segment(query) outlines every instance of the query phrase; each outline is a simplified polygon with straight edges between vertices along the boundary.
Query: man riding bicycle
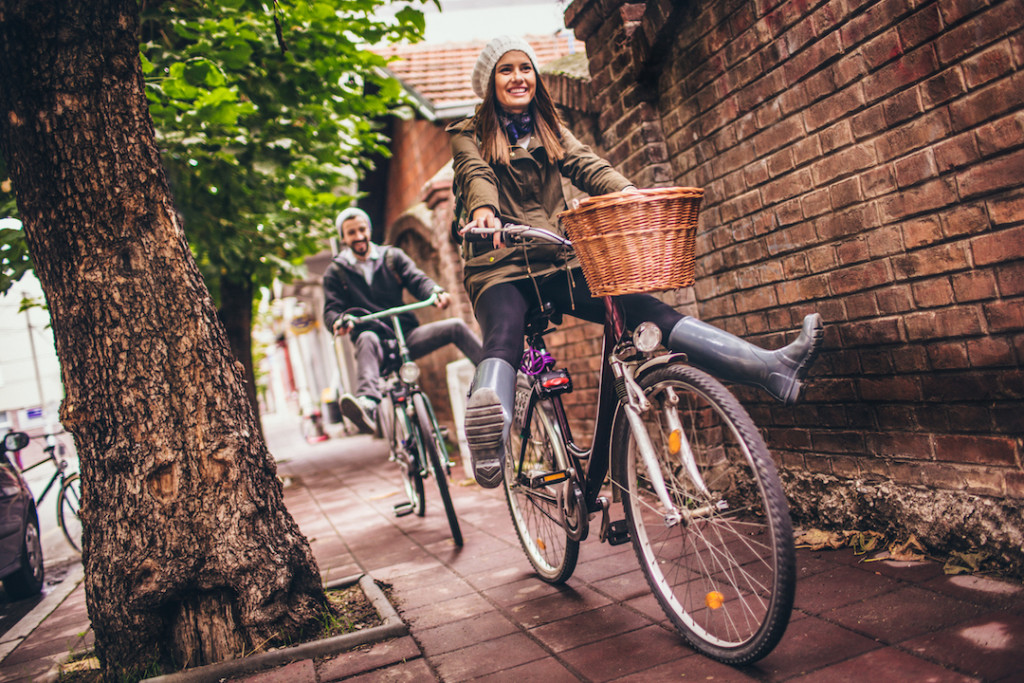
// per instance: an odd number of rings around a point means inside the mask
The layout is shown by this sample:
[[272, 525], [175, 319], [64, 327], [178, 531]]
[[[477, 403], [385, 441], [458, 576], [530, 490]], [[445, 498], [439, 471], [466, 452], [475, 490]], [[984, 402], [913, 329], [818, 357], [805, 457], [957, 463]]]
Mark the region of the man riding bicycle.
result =
[[[335, 257], [325, 273], [323, 282], [325, 297], [324, 321], [336, 336], [352, 333], [357, 367], [356, 395], [344, 394], [340, 402], [340, 410], [362, 433], [372, 433], [380, 399], [380, 367], [384, 353], [381, 339], [377, 331], [362, 327], [348, 328], [341, 318], [346, 309], [359, 308], [371, 313], [402, 305], [404, 289], [421, 301], [437, 292], [437, 307], [444, 309], [450, 304], [450, 295], [418, 268], [410, 257], [397, 247], [378, 245], [370, 241], [371, 223], [368, 214], [357, 208], [349, 208], [337, 215], [336, 226], [345, 248]], [[402, 323], [411, 356], [417, 359], [452, 342], [476, 365], [482, 358], [481, 341], [461, 319], [453, 318], [420, 325], [412, 312], [402, 315]]]

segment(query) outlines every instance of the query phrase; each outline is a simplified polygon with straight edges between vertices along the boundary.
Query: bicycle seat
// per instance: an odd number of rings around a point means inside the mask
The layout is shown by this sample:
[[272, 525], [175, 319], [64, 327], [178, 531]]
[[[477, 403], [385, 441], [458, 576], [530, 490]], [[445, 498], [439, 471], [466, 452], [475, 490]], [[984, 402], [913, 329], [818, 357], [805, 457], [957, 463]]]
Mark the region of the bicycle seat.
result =
[[546, 334], [549, 322], [555, 326], [560, 325], [563, 317], [561, 313], [557, 311], [552, 303], [545, 301], [539, 306], [529, 309], [526, 315], [526, 335], [531, 336], [537, 334]]

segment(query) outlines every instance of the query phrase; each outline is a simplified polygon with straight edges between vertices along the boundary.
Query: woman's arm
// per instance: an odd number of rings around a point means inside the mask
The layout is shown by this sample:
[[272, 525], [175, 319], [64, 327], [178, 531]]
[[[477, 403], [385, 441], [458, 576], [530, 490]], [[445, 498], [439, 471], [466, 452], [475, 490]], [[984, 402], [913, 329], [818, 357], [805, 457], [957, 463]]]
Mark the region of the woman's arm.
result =
[[452, 132], [451, 145], [453, 161], [454, 183], [471, 218], [475, 219], [477, 210], [485, 207], [490, 208], [492, 215], [497, 213], [499, 202], [497, 179], [494, 172], [481, 155], [473, 133], [469, 131], [456, 131]]
[[590, 195], [598, 195], [621, 191], [634, 186], [629, 180], [615, 170], [607, 161], [596, 154], [587, 146], [581, 142], [564, 126], [561, 130], [562, 143], [566, 153], [564, 157], [559, 163], [561, 173], [571, 181], [576, 187]]

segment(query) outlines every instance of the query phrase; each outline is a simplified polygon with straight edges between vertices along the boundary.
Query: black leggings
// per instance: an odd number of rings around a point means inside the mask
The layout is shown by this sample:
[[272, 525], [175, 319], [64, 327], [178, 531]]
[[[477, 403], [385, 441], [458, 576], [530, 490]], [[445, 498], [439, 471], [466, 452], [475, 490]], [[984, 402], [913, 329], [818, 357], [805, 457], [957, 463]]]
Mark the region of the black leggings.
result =
[[[492, 285], [478, 297], [474, 311], [483, 335], [483, 352], [485, 358], [501, 358], [518, 370], [522, 358], [526, 314], [530, 309], [538, 307], [537, 293], [530, 279]], [[562, 275], [550, 277], [538, 283], [542, 298], [553, 305], [556, 311], [591, 322], [603, 324], [605, 317], [604, 305], [601, 300], [593, 297], [580, 271], [575, 271], [571, 295], [566, 276]], [[642, 322], [649, 321], [657, 325], [666, 339], [674, 326], [683, 316], [667, 304], [647, 294], [630, 294], [616, 297], [623, 307], [627, 328], [633, 329]]]

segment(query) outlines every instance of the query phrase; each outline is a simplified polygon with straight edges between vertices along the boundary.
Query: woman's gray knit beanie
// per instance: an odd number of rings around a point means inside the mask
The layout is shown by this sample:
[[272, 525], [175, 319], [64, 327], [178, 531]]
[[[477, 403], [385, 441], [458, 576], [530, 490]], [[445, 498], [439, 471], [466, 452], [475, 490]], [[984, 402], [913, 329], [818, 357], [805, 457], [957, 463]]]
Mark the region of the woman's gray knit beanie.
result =
[[509, 51], [517, 50], [526, 53], [536, 70], [537, 66], [537, 57], [532, 47], [522, 38], [504, 35], [492, 39], [483, 49], [476, 62], [472, 73], [471, 80], [473, 90], [476, 95], [483, 99], [491, 75], [499, 59]]

